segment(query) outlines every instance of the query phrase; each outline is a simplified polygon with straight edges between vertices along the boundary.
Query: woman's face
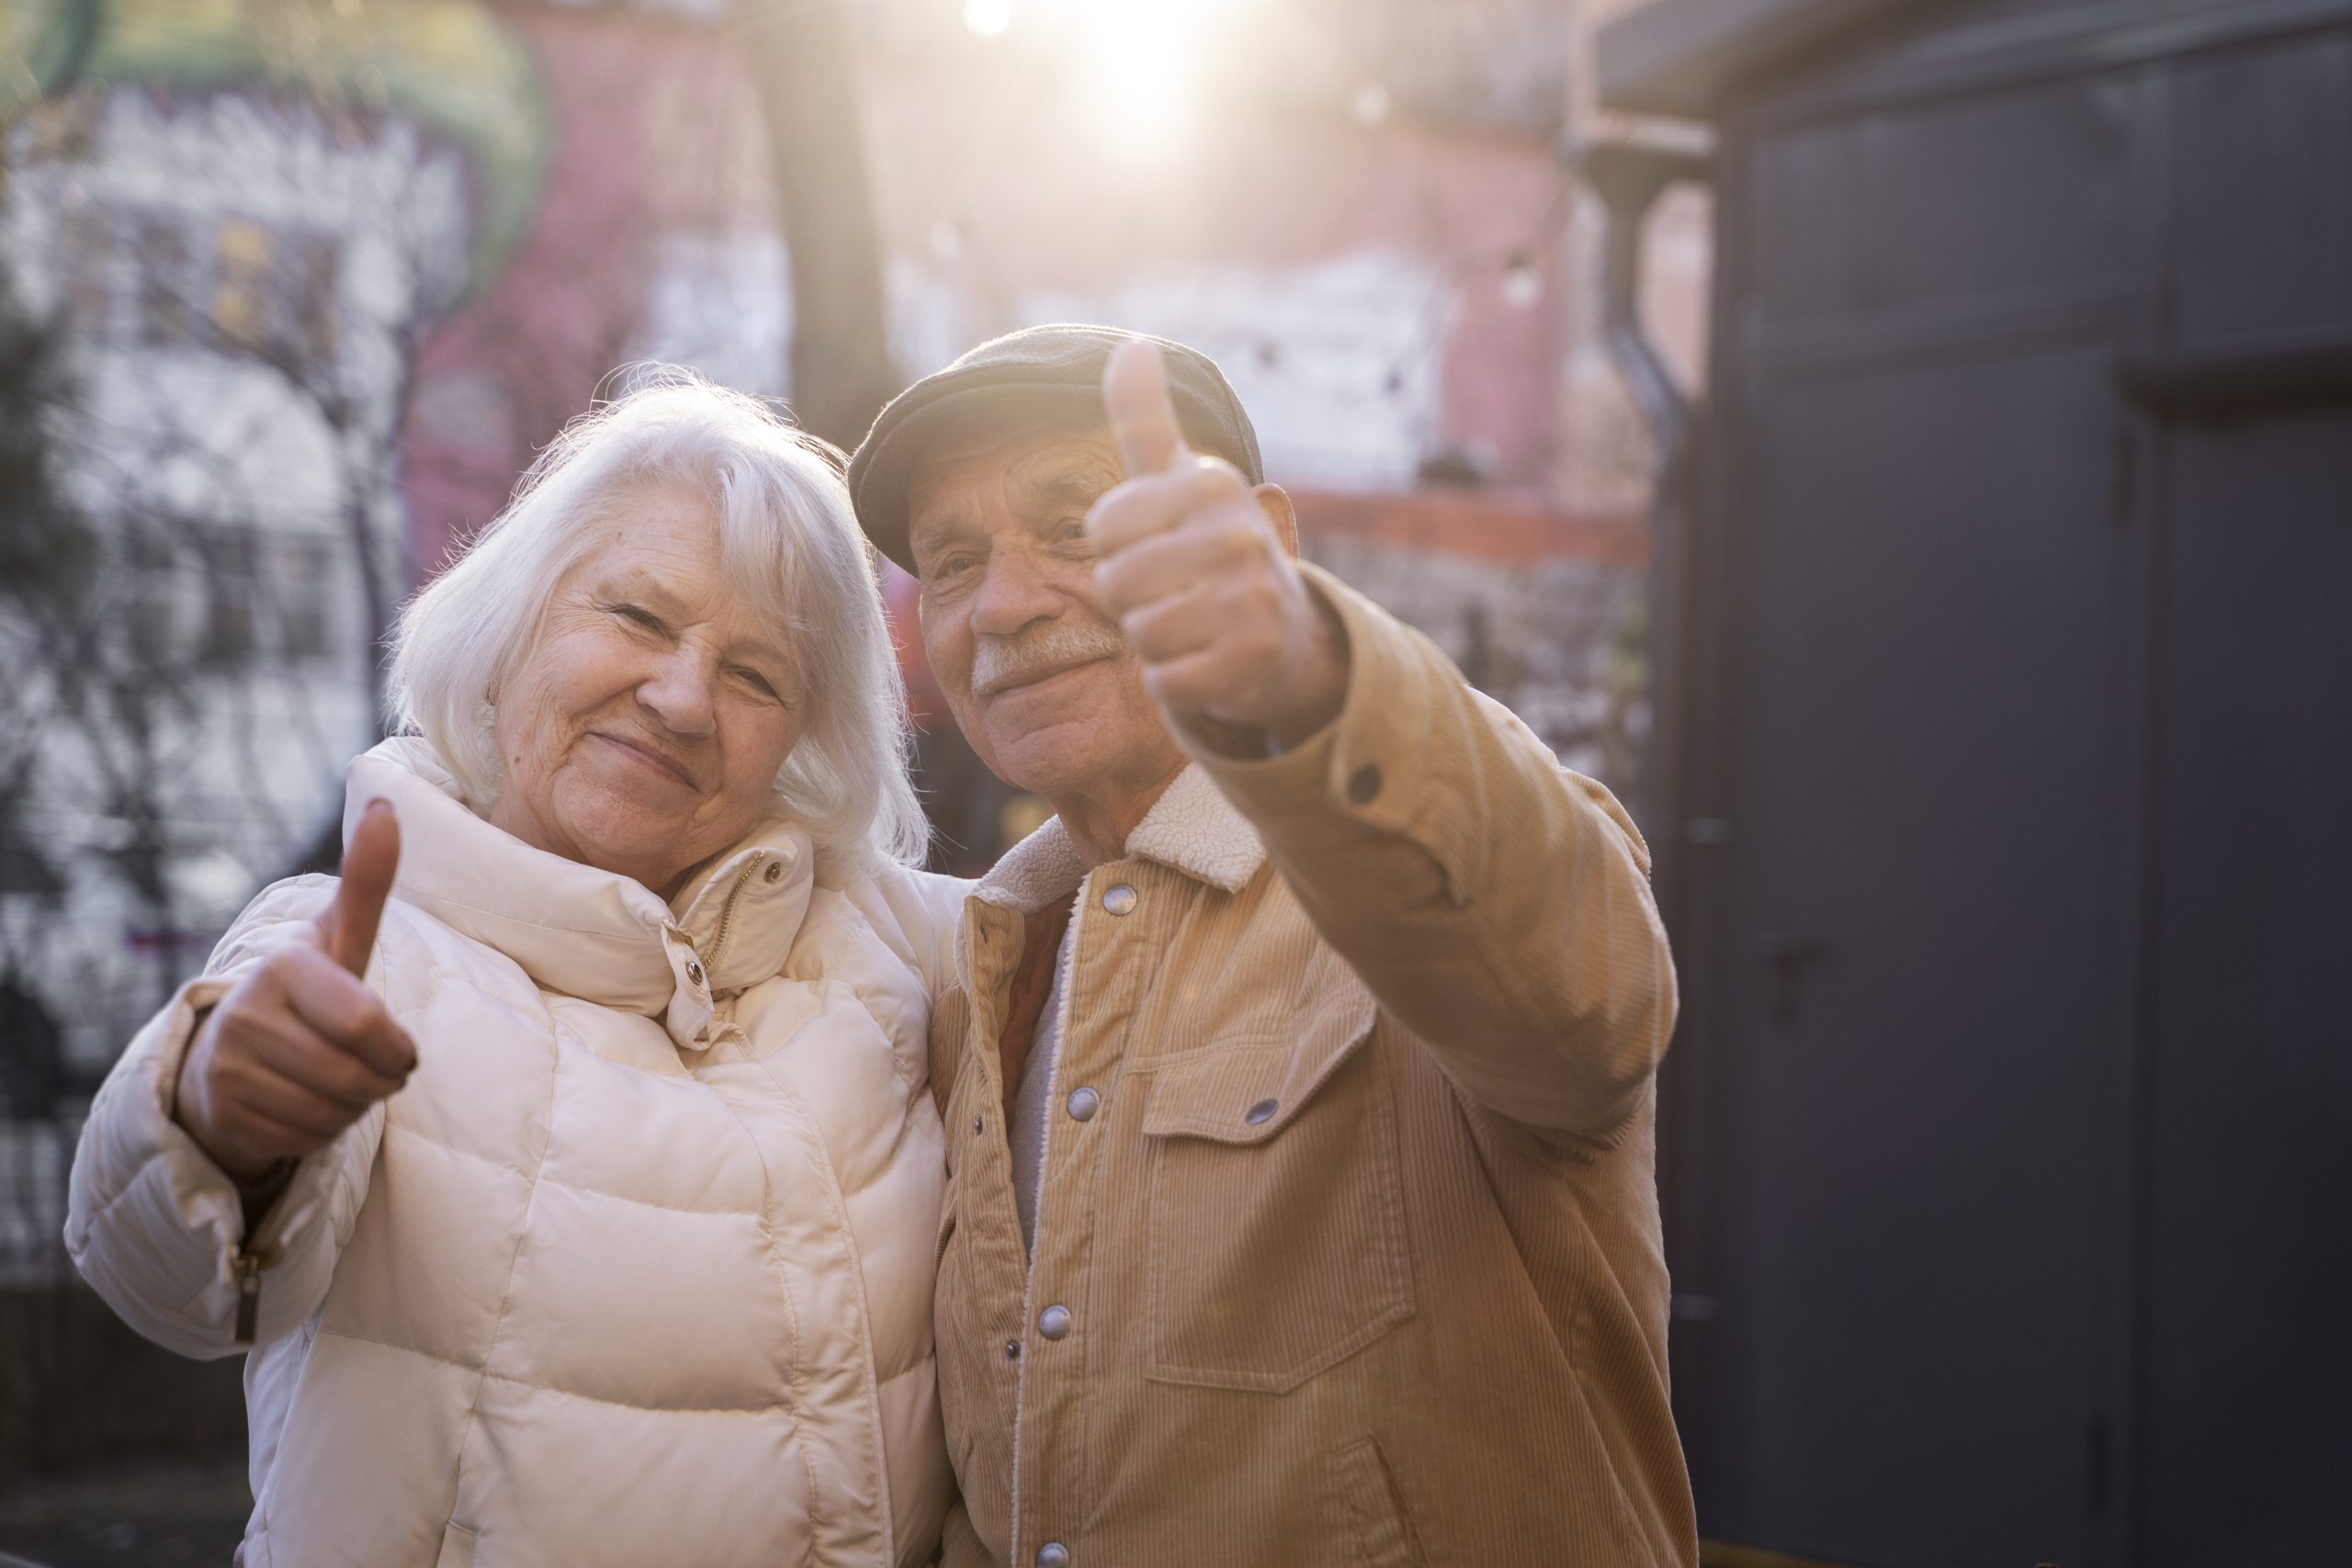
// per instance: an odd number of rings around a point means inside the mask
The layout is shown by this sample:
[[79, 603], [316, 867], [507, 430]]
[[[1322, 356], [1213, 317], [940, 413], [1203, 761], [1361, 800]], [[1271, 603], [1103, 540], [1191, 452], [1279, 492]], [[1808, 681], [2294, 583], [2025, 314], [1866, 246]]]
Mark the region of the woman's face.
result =
[[805, 729], [808, 703], [791, 651], [729, 582], [721, 558], [716, 510], [709, 499], [673, 485], [643, 484], [622, 494], [594, 548], [558, 585], [531, 652], [492, 696], [504, 782], [490, 820], [533, 846], [637, 880], [668, 899], [695, 867], [738, 842], [767, 809], [776, 773]]

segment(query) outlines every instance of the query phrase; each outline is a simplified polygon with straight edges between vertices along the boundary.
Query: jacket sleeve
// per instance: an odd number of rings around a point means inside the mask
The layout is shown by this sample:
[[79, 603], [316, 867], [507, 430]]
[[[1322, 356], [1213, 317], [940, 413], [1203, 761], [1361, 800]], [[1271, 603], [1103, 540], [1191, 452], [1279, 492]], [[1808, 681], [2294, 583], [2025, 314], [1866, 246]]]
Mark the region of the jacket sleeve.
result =
[[1548, 749], [1508, 710], [1471, 689], [1437, 648], [1320, 570], [1303, 565], [1311, 585], [1338, 614], [1349, 640], [1350, 679], [1340, 716], [1310, 740], [1273, 759], [1238, 760], [1214, 753], [1193, 735], [1182, 741], [1249, 818], [1310, 919], [1389, 1011], [1431, 1046], [1459, 1090], [1489, 1110], [1538, 1129], [1606, 1142], [1635, 1110], [1666, 1048], [1677, 1007], [1671, 957], [1647, 883], [1648, 852], [1631, 819], [1605, 788], [1559, 766]]
[[185, 1356], [209, 1359], [250, 1348], [236, 1341], [237, 1258], [248, 1253], [262, 1265], [254, 1344], [267, 1343], [299, 1327], [320, 1305], [363, 1198], [386, 1116], [380, 1101], [324, 1149], [306, 1158], [252, 1237], [245, 1236], [239, 1190], [173, 1119], [176, 1078], [199, 1017], [252, 968], [292, 939], [332, 899], [334, 879], [312, 876], [276, 885], [256, 898], [220, 943], [201, 976], [185, 984], [165, 1008], [139, 1032], [99, 1089], [81, 1134], [70, 1180], [65, 1244], [80, 1273], [119, 1316], [145, 1337]]
[[968, 880], [930, 872], [893, 867], [874, 881], [871, 895], [888, 914], [884, 919], [868, 910], [869, 921], [920, 975], [929, 996], [935, 1000], [956, 984], [956, 935], [964, 900], [975, 885]]

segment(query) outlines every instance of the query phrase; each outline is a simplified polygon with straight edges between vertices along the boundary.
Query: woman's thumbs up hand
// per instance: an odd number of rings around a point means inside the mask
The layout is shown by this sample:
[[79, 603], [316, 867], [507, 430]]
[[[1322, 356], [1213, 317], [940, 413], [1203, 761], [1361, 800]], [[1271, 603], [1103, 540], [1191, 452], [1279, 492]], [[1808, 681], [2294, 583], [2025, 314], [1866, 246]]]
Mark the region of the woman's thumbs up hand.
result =
[[322, 1148], [376, 1102], [399, 1090], [417, 1063], [416, 1045], [362, 980], [400, 859], [400, 829], [390, 805], [377, 800], [365, 810], [345, 853], [343, 876], [332, 905], [313, 921], [310, 942], [287, 947], [248, 972], [206, 1017], [187, 1054], [178, 1078], [175, 1118], [225, 1173], [241, 1181], [257, 1180], [280, 1162]]

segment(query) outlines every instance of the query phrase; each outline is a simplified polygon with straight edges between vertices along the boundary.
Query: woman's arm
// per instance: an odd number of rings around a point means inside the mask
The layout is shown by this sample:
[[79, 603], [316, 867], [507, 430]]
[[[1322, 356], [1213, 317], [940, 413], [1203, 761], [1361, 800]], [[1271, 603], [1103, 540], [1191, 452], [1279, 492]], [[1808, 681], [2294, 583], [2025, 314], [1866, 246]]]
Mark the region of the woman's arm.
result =
[[921, 976], [933, 1003], [956, 983], [956, 939], [964, 901], [975, 884], [968, 880], [928, 872], [890, 867], [874, 881], [872, 896], [881, 908], [865, 910], [870, 922], [895, 945]]
[[242, 1187], [187, 1129], [178, 1101], [186, 1061], [209, 1012], [289, 951], [316, 942], [317, 921], [334, 905], [335, 879], [307, 876], [266, 889], [245, 911], [207, 965], [133, 1041], [99, 1091], [83, 1131], [71, 1179], [66, 1243], [78, 1269], [116, 1312], [142, 1335], [181, 1354], [209, 1359], [266, 1342], [295, 1329], [318, 1308], [362, 1201], [385, 1118], [380, 1100], [299, 1160], [254, 1227], [246, 1224], [247, 1197], [271, 1181], [266, 1165]]

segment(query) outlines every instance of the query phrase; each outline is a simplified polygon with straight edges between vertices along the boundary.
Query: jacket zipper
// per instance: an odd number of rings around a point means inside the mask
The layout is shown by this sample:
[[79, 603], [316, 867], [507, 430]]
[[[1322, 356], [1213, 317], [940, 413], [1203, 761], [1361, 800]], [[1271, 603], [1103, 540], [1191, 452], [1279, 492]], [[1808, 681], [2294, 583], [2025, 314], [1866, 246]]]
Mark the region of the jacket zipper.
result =
[[285, 1248], [277, 1238], [284, 1230], [288, 1190], [294, 1175], [289, 1171], [278, 1183], [257, 1224], [241, 1239], [232, 1261], [232, 1276], [236, 1294], [233, 1346], [249, 1347], [256, 1343], [263, 1273], [282, 1259]]
[[[730, 931], [732, 918], [743, 889], [752, 874], [762, 863], [763, 852], [754, 850], [738, 875], [722, 908], [710, 952], [703, 958], [706, 973], [714, 970], [718, 958], [723, 952]], [[715, 991], [715, 977], [712, 983]]]
[[262, 1265], [258, 1258], [248, 1253], [240, 1252], [234, 1260], [237, 1297], [233, 1344], [243, 1347], [252, 1346], [257, 1333]]
[[241, 1348], [254, 1346], [257, 1336], [263, 1272], [277, 1260], [278, 1247], [264, 1248], [241, 1248], [232, 1260], [232, 1273], [237, 1297], [232, 1344]]

